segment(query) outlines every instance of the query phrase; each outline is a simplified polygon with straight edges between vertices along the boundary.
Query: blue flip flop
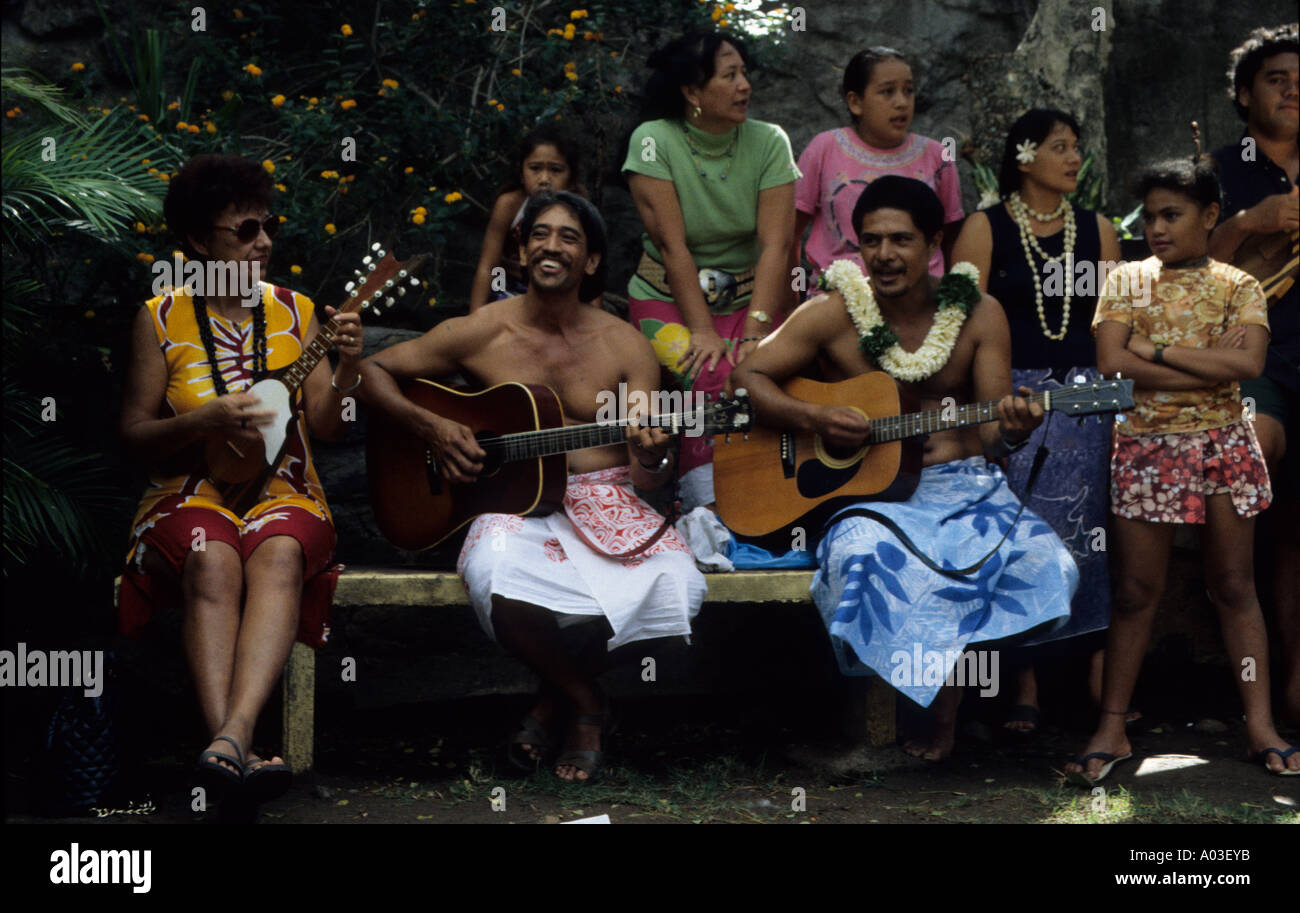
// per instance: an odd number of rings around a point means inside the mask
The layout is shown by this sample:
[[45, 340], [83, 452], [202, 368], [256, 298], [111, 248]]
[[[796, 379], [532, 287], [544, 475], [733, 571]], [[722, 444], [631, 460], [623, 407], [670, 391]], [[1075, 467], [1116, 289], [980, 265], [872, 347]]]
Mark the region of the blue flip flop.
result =
[[[1279, 776], [1295, 776], [1300, 775], [1300, 770], [1291, 770], [1286, 767], [1286, 761], [1293, 754], [1300, 752], [1300, 747], [1293, 746], [1284, 751], [1275, 747], [1269, 747], [1262, 750], [1255, 755], [1255, 760], [1264, 764], [1265, 769], [1268, 773]], [[1274, 770], [1267, 765], [1267, 757], [1270, 753], [1276, 754], [1281, 758], [1283, 766], [1282, 770]]]
[[[1072, 759], [1073, 763], [1079, 764], [1082, 770], [1067, 773], [1067, 780], [1074, 783], [1090, 787], [1106, 778], [1116, 764], [1132, 757], [1132, 753], [1120, 756], [1102, 752], [1094, 752], [1079, 758]], [[1102, 760], [1104, 764], [1096, 778], [1089, 778], [1086, 774], [1087, 761], [1094, 758]]]

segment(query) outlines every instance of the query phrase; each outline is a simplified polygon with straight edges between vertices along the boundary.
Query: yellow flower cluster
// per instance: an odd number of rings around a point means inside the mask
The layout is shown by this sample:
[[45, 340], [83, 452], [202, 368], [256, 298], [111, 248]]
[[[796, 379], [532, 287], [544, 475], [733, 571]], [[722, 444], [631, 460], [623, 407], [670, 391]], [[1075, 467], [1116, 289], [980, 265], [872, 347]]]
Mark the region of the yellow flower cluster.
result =
[[399, 82], [390, 78], [382, 80], [382, 86], [388, 88], [395, 89], [399, 88]]
[[422, 225], [425, 223], [427, 216], [427, 209], [423, 206], [417, 206], [412, 212], [411, 221], [417, 225]]
[[268, 159], [262, 162], [262, 167], [270, 174], [274, 174], [276, 167], [272, 160]]
[[250, 63], [243, 68], [250, 76], [259, 77], [262, 75], [262, 70], [254, 64]]
[[447, 203], [453, 203], [463, 199], [463, 195], [458, 191], [454, 191], [445, 195], [444, 200]]
[[276, 94], [271, 98], [271, 103], [274, 107], [279, 108], [285, 104], [286, 99], [283, 94]]
[[80, 72], [85, 70], [86, 68], [85, 64], [79, 61], [73, 63], [70, 68], [72, 72]]
[[338, 179], [340, 176], [338, 172], [331, 170], [325, 170], [320, 173], [320, 177], [323, 179]]
[[357, 101], [350, 99], [347, 99], [340, 101], [340, 108], [343, 110], [349, 110], [356, 107]]
[[177, 121], [176, 129], [181, 132], [188, 132], [196, 134], [200, 132], [200, 127], [195, 124], [189, 124], [183, 121]]
[[325, 223], [324, 229], [328, 234], [332, 235], [336, 233], [336, 226], [332, 223]]
[[353, 30], [349, 24], [343, 24], [340, 30], [341, 34], [345, 37], [349, 37], [353, 34]]
[[295, 264], [290, 267], [291, 274], [298, 275], [302, 273], [302, 266]]
[[570, 16], [571, 20], [577, 20], [589, 17], [588, 16], [588, 11], [584, 9], [579, 9], [571, 11]]

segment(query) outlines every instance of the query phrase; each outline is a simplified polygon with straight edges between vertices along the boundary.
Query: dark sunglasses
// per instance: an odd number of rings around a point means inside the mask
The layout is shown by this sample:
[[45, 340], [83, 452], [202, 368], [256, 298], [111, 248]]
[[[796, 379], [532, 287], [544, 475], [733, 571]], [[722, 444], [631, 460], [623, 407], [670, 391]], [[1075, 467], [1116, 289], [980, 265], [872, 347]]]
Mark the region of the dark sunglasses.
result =
[[251, 218], [244, 220], [237, 226], [216, 225], [212, 227], [232, 231], [241, 243], [248, 243], [254, 241], [261, 231], [265, 231], [268, 237], [273, 239], [278, 231], [280, 225], [279, 216], [269, 215], [262, 220]]

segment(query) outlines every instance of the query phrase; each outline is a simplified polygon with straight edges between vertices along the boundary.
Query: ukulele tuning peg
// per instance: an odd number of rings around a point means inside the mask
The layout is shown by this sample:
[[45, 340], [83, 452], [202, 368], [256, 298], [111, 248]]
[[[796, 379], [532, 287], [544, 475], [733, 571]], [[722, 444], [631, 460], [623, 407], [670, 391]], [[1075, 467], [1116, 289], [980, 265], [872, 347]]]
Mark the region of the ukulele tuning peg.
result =
[[399, 286], [396, 291], [397, 297], [403, 297], [407, 294], [407, 290], [405, 286]]
[[408, 271], [404, 269], [398, 270], [397, 276], [399, 280], [404, 279], [409, 275]]
[[388, 289], [392, 288], [395, 283], [391, 278], [384, 283], [384, 289]]
[[412, 276], [410, 279], [410, 284], [415, 287], [419, 286], [419, 278]]
[[363, 265], [370, 265], [372, 262], [372, 257], [368, 255], [363, 257], [362, 261]]
[[385, 299], [384, 303], [387, 308], [391, 308], [395, 303], [395, 299], [391, 296]]
[[381, 251], [382, 246], [380, 242], [376, 242], [371, 245], [371, 250], [376, 251]]
[[345, 284], [345, 291], [352, 292], [355, 288], [355, 282], [350, 281]]
[[746, 388], [740, 388], [735, 391], [735, 396], [739, 398], [748, 396]]
[[354, 269], [354, 276], [358, 278], [362, 277], [362, 272], [358, 269]]

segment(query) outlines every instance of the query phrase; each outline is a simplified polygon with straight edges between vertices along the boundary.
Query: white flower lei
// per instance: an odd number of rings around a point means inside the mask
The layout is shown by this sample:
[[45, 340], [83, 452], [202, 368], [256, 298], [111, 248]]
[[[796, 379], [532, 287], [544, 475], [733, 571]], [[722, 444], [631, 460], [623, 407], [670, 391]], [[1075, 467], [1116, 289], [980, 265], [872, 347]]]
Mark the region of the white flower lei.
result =
[[[920, 348], [914, 352], [908, 353], [897, 342], [884, 351], [877, 359], [879, 366], [896, 379], [907, 382], [917, 382], [934, 374], [947, 363], [966, 318], [966, 313], [961, 307], [940, 307], [935, 315], [933, 324]], [[887, 326], [879, 310], [869, 281], [852, 260], [837, 260], [823, 273], [826, 287], [839, 291], [845, 300], [847, 310], [861, 338], [868, 338], [878, 327]], [[952, 268], [951, 272], [966, 276], [978, 284], [979, 270], [972, 264], [963, 261]]]

